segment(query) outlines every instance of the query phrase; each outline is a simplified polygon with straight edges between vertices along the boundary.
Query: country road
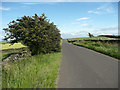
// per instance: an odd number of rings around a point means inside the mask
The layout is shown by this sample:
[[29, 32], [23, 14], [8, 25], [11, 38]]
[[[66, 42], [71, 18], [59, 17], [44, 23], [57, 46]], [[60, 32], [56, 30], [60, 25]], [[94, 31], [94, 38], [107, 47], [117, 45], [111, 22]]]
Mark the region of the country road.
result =
[[63, 40], [62, 48], [62, 52], [63, 56], [60, 67], [59, 76], [57, 86], [58, 84], [58, 88], [118, 88], [118, 60], [108, 56], [102, 54], [89, 49], [73, 45], [68, 43]]

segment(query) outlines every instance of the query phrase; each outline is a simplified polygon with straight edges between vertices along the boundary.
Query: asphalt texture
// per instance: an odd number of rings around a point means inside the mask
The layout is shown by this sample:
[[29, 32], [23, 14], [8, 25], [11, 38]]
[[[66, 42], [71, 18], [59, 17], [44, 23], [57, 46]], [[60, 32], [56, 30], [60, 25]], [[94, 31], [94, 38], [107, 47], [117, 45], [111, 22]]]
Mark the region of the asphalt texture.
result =
[[109, 56], [102, 54], [86, 48], [78, 46], [73, 45], [68, 43], [63, 40], [62, 49], [62, 53], [63, 57], [61, 63], [59, 73], [58, 83], [57, 84], [58, 88], [118, 88], [118, 60]]

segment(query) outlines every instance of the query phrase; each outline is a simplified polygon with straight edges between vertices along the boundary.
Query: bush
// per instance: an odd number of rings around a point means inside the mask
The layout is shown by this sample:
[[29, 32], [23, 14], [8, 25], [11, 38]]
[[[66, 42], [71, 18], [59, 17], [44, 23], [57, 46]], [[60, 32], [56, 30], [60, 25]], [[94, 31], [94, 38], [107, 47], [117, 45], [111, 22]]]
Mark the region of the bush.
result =
[[35, 16], [30, 17], [28, 16], [24, 16], [20, 18], [16, 19], [16, 21], [13, 20], [13, 21], [8, 24], [8, 28], [6, 28], [2, 29], [6, 32], [6, 35], [4, 39], [2, 40], [6, 40], [10, 39], [11, 40], [11, 44], [18, 43], [16, 42], [21, 42], [25, 45], [28, 46], [28, 47], [32, 53], [32, 55], [43, 53], [58, 52], [61, 50], [60, 44], [61, 36], [59, 32], [59, 31], [56, 26], [53, 22], [51, 24], [50, 22], [45, 15], [46, 14], [42, 14], [39, 18], [36, 13]]

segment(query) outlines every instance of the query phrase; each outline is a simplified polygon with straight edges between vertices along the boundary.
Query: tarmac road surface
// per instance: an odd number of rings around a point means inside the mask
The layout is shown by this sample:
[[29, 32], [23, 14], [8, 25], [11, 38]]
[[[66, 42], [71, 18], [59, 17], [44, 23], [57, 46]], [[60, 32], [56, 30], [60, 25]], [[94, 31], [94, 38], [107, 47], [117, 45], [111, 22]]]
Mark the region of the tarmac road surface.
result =
[[118, 60], [109, 56], [99, 53], [89, 49], [78, 46], [73, 45], [68, 43], [63, 40], [62, 48], [62, 52], [63, 56], [60, 67], [59, 75], [57, 84], [58, 86], [58, 88], [118, 88]]

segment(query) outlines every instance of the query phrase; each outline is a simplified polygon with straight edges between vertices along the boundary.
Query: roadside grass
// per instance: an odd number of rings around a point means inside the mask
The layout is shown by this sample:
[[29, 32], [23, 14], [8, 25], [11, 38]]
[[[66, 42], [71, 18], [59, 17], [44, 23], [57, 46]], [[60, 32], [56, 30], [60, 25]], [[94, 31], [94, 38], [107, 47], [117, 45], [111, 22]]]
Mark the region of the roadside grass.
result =
[[60, 64], [60, 62], [62, 55], [61, 57], [61, 52], [59, 52], [57, 53], [46, 54], [31, 56], [32, 57], [27, 57], [26, 59], [15, 62], [10, 62], [9, 65], [3, 65], [2, 78], [2, 87], [5, 88], [56, 88], [57, 86], [55, 84], [58, 73], [58, 69]]
[[[11, 61], [7, 63], [9, 64], [7, 64], [3, 62], [2, 65], [2, 88], [55, 88], [57, 87], [56, 84], [55, 85], [58, 74], [58, 69], [60, 65], [60, 62], [62, 57], [61, 52], [53, 52], [55, 53], [45, 54], [38, 55], [26, 57], [25, 59], [16, 61], [17, 62], [13, 62]], [[2, 60], [8, 57], [12, 54], [13, 54], [28, 50], [28, 48], [26, 47], [20, 47], [23, 46], [19, 43], [19, 45], [16, 45], [12, 47], [14, 48], [9, 48], [9, 47], [5, 49], [2, 49]], [[62, 39], [61, 42], [60, 44], [62, 44]], [[20, 44], [21, 46], [19, 46]]]
[[19, 42], [20, 43], [16, 43], [12, 45], [9, 43], [1, 44], [2, 48], [0, 48], [0, 50], [9, 49], [13, 49], [18, 48], [27, 47], [25, 46]]
[[81, 41], [79, 42], [73, 42], [72, 44], [79, 46], [81, 46], [94, 50], [107, 55], [111, 56], [115, 58], [120, 59], [120, 54], [118, 52], [118, 44], [116, 43], [105, 43], [99, 42], [85, 41]]
[[[110, 39], [107, 37], [90, 37], [92, 38], [88, 37], [85, 37], [81, 38], [72, 38], [67, 40], [79, 40], [90, 39]], [[64, 39], [66, 40], [68, 39]]]

